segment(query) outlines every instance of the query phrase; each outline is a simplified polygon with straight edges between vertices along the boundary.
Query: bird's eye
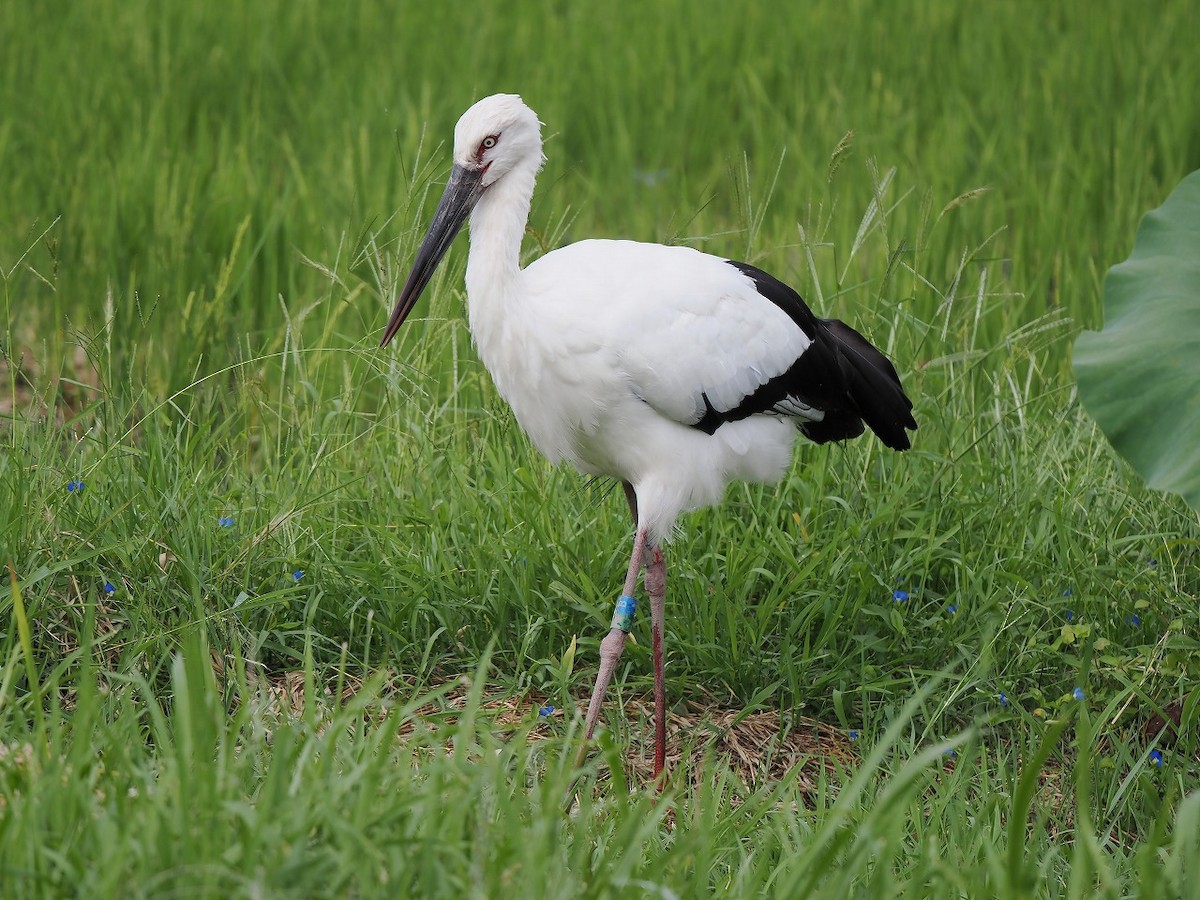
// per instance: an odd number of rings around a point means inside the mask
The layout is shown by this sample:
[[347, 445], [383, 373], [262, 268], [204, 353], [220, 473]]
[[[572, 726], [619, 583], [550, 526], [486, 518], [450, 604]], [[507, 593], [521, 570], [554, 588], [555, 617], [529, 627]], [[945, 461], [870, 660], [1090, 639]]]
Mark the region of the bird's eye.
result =
[[498, 136], [493, 135], [487, 137], [481, 142], [480, 147], [481, 150], [487, 150], [495, 147], [498, 141]]

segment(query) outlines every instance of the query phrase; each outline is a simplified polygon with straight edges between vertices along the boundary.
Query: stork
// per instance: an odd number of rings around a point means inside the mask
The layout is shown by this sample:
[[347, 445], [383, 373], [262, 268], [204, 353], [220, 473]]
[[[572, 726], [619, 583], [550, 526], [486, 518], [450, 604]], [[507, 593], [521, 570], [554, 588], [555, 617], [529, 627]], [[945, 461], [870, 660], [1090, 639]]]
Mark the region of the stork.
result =
[[536, 179], [544, 160], [538, 116], [515, 94], [497, 94], [475, 102], [456, 123], [450, 178], [386, 327], [380, 346], [388, 345], [411, 311], [461, 226], [470, 217], [470, 247], [466, 271], [469, 325], [480, 357], [523, 430], [552, 464], [567, 462], [586, 474], [620, 481], [635, 523], [631, 559], [609, 632], [601, 641], [599, 670], [586, 714], [581, 761], [596, 727], [606, 692], [631, 629], [637, 583], [642, 568], [651, 611], [655, 735], [654, 778], [660, 785], [665, 761], [665, 688], [663, 663], [666, 568], [661, 545], [682, 512], [718, 503], [731, 480], [775, 483], [787, 468], [797, 433], [819, 444], [856, 437], [868, 426], [890, 449], [908, 450], [913, 408], [890, 361], [855, 330], [839, 320], [817, 318], [793, 289], [754, 266], [683, 247], [618, 240], [586, 240], [552, 251], [522, 269], [520, 253]]

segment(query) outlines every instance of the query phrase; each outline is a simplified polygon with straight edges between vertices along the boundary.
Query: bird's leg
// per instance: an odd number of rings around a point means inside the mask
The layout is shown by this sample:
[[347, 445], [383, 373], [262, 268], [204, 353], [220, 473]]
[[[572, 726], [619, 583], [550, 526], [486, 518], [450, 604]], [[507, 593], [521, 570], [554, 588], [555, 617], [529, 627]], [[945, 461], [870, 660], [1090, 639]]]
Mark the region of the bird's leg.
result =
[[[665, 766], [666, 720], [664, 656], [666, 567], [661, 547], [656, 544], [646, 546], [650, 559], [646, 566], [644, 583], [651, 602], [652, 634], [652, 651], [654, 671], [655, 736], [654, 778], [660, 790], [663, 782], [662, 775]], [[629, 482], [621, 482], [635, 526], [638, 518], [638, 506], [635, 490]]]
[[586, 752], [587, 743], [593, 735], [607, 689], [626, 642], [636, 604], [633, 598], [647, 543], [647, 532], [639, 527], [635, 535], [633, 551], [622, 595], [618, 600], [610, 632], [602, 641], [600, 649], [601, 662], [596, 682], [586, 714], [584, 744], [581, 748], [577, 762], [581, 764]]
[[649, 561], [646, 566], [644, 582], [651, 603], [652, 652], [654, 673], [654, 708], [655, 748], [653, 774], [656, 785], [662, 790], [665, 761], [666, 739], [666, 707], [664, 657], [666, 567], [661, 548], [655, 545], [648, 548]]

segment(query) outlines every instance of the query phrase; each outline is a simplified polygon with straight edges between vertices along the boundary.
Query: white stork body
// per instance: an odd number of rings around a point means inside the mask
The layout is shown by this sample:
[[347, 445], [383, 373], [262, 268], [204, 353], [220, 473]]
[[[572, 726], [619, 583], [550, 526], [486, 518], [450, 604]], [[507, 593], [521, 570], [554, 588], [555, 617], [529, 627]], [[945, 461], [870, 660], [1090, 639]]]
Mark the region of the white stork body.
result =
[[662, 644], [666, 568], [659, 546], [682, 511], [718, 502], [731, 479], [772, 482], [787, 468], [797, 431], [820, 443], [854, 437], [869, 427], [889, 446], [902, 451], [910, 445], [906, 430], [917, 427], [892, 363], [856, 332], [840, 321], [817, 319], [794, 291], [759, 269], [687, 248], [624, 241], [586, 240], [549, 253], [522, 270], [519, 252], [542, 155], [539, 121], [516, 95], [494, 95], [478, 102], [462, 116], [455, 130], [455, 168], [384, 333], [386, 345], [408, 315], [464, 220], [470, 215], [471, 246], [466, 275], [470, 325], [480, 356], [523, 429], [552, 463], [567, 461], [584, 473], [621, 480], [636, 521], [634, 548], [617, 616], [601, 647], [601, 666], [587, 715], [586, 736], [590, 737], [629, 627], [637, 578], [645, 561], [645, 583], [651, 602], [655, 678], [656, 776], [662, 771], [665, 741], [665, 699]]
[[729, 480], [775, 481], [789, 463], [796, 426], [779, 415], [761, 415], [727, 423], [710, 435], [692, 426], [704, 414], [703, 394], [728, 408], [771, 378], [784, 373], [810, 341], [778, 307], [758, 295], [751, 280], [724, 261], [688, 248], [623, 241], [588, 240], [556, 250], [513, 274], [509, 284], [489, 273], [490, 259], [474, 251], [476, 234], [489, 224], [477, 208], [471, 223], [473, 247], [467, 274], [470, 324], [481, 358], [523, 429], [551, 463], [568, 462], [585, 474], [613, 477], [633, 485], [641, 519], [655, 543], [666, 536], [679, 512], [719, 502]]

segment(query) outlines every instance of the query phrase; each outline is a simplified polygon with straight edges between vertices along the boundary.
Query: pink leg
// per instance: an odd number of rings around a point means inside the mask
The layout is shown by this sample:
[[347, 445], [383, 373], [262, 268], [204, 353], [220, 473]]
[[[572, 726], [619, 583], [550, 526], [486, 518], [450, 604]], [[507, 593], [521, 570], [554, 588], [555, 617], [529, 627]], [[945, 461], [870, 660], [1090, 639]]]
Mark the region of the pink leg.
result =
[[[596, 682], [586, 713], [584, 743], [577, 758], [577, 764], [581, 764], [586, 755], [587, 745], [594, 733], [606, 692], [626, 642], [628, 622], [618, 623], [619, 613], [609, 633], [602, 641], [600, 649], [601, 662]], [[635, 535], [634, 545], [623, 593], [628, 599], [633, 597], [645, 552], [647, 541], [647, 535], [644, 529], [639, 528]]]
[[660, 547], [654, 546], [649, 548], [650, 558], [646, 568], [644, 583], [651, 602], [652, 649], [654, 673], [654, 703], [655, 749], [653, 775], [657, 786], [661, 789], [665, 780], [663, 776], [665, 764], [666, 740], [666, 702], [663, 639], [665, 623], [666, 564]]
[[[652, 652], [654, 671], [654, 698], [655, 752], [653, 774], [657, 785], [661, 789], [664, 780], [662, 776], [665, 766], [666, 738], [666, 709], [664, 656], [666, 566], [661, 548], [656, 545], [647, 547], [651, 556], [646, 568], [644, 583], [651, 602]], [[623, 487], [632, 518], [636, 526], [638, 515], [636, 492], [628, 482], [624, 482]]]

